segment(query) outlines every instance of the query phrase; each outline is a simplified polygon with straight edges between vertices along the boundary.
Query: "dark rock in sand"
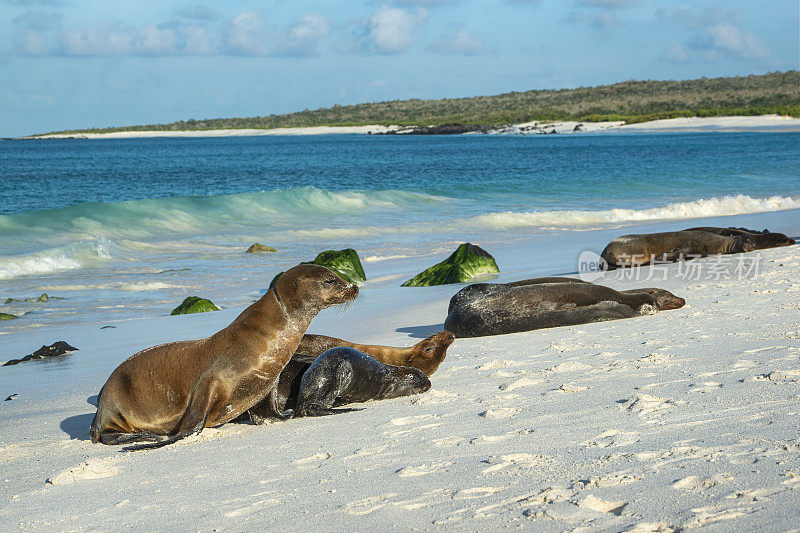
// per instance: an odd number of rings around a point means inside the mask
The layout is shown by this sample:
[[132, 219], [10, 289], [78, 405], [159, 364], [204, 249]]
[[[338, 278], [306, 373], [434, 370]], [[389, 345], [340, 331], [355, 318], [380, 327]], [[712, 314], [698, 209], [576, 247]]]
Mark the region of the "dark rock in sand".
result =
[[[367, 280], [357, 252], [351, 248], [340, 250], [341, 251], [331, 250], [321, 252], [313, 261], [301, 263], [303, 264], [314, 264], [326, 267], [338, 274], [346, 281], [356, 284]], [[283, 272], [281, 272], [274, 277], [269, 286], [271, 288]]]
[[78, 349], [69, 345], [69, 344], [64, 341], [58, 341], [49, 346], [44, 346], [32, 353], [20, 359], [12, 359], [3, 364], [3, 366], [8, 366], [30, 361], [35, 360], [39, 360], [51, 358], [63, 355], [69, 352], [77, 351]]
[[268, 253], [277, 252], [277, 249], [257, 243], [255, 243], [247, 249], [245, 253]]
[[197, 296], [191, 296], [193, 297], [188, 297], [177, 307], [171, 312], [171, 315], [176, 315], [198, 313], [220, 310], [219, 308], [209, 300], [201, 298]]
[[488, 273], [498, 273], [499, 269], [493, 257], [487, 252], [478, 246], [469, 243], [465, 243], [460, 245], [456, 251], [443, 261], [429, 268], [402, 284], [402, 286], [430, 286], [465, 282], [479, 274]]

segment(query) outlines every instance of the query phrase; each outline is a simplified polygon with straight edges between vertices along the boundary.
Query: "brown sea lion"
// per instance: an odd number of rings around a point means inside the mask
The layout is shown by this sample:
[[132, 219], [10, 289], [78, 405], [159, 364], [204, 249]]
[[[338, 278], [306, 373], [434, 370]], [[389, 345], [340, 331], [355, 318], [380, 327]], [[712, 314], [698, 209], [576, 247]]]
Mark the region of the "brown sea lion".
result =
[[610, 269], [616, 268], [649, 265], [652, 261], [665, 262], [673, 262], [719, 254], [728, 254], [754, 251], [755, 243], [752, 237], [746, 235], [724, 236], [702, 231], [677, 231], [647, 234], [636, 234], [621, 236], [611, 241], [602, 252], [601, 256]]
[[436, 371], [446, 355], [447, 348], [451, 345], [455, 338], [450, 332], [441, 331], [423, 340], [408, 348], [397, 348], [388, 346], [359, 344], [328, 336], [308, 334], [304, 335], [296, 353], [315, 357], [332, 348], [339, 347], [350, 347], [362, 352], [385, 364], [418, 368], [430, 376]]
[[267, 396], [276, 415], [286, 417], [292, 414], [278, 411], [275, 386], [281, 371], [294, 353], [311, 321], [321, 309], [356, 298], [358, 288], [324, 267], [304, 263], [288, 270], [264, 296], [246, 309], [227, 327], [205, 339], [173, 342], [146, 349], [128, 358], [111, 375], [101, 391], [97, 411], [90, 430], [93, 442], [120, 444], [138, 441], [155, 441], [132, 449], [159, 447], [233, 419]]
[[624, 318], [653, 313], [659, 310], [676, 309], [684, 305], [686, 301], [662, 289], [652, 288], [617, 291], [607, 287], [568, 278], [561, 278], [568, 281], [549, 281], [542, 284], [535, 279], [507, 284], [474, 284], [463, 289], [451, 298], [447, 317], [444, 324], [446, 330], [454, 333], [456, 337], [473, 337], [511, 333]]
[[[302, 376], [320, 354], [332, 348], [347, 347], [355, 349], [368, 355], [385, 364], [416, 368], [430, 376], [438, 369], [455, 337], [451, 332], [442, 331], [429, 337], [408, 348], [400, 348], [378, 345], [359, 344], [332, 337], [321, 335], [306, 334], [291, 360], [281, 372], [277, 388], [278, 406], [284, 409], [295, 409]], [[250, 420], [255, 423], [263, 423], [270, 418], [276, 418], [267, 398], [248, 410], [246, 414], [239, 417], [238, 421]]]
[[697, 227], [688, 229], [682, 231], [699, 231], [711, 233], [724, 236], [732, 236], [743, 235], [752, 238], [755, 244], [755, 250], [787, 246], [796, 244], [795, 240], [781, 233], [769, 232], [769, 230], [757, 231], [744, 228], [738, 228], [730, 227], [726, 228], [712, 227]]
[[348, 411], [353, 409], [332, 409], [336, 406], [368, 401], [395, 398], [424, 392], [430, 389], [431, 383], [425, 373], [415, 368], [384, 364], [364, 353], [350, 347], [337, 347], [323, 352], [302, 376], [296, 409], [296, 416], [319, 416]]

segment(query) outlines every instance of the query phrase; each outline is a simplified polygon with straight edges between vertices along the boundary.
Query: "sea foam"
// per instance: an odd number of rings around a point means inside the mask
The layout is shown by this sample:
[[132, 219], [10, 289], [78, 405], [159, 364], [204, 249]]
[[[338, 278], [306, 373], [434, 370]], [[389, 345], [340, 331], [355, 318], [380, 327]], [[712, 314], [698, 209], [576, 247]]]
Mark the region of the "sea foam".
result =
[[596, 211], [554, 211], [508, 212], [489, 213], [469, 218], [465, 223], [496, 229], [531, 227], [573, 226], [577, 227], [640, 221], [688, 219], [795, 209], [800, 208], [800, 198], [777, 196], [766, 198], [755, 198], [744, 195], [738, 195], [695, 200], [697, 201], [671, 203], [661, 207], [638, 210], [626, 209], [615, 209]]

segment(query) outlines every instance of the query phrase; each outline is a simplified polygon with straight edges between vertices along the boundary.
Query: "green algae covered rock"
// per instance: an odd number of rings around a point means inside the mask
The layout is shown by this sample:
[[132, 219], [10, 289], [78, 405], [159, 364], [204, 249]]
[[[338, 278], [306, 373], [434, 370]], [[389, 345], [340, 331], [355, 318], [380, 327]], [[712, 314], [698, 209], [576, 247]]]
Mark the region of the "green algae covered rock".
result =
[[19, 318], [19, 316], [11, 314], [5, 313], [0, 313], [0, 320], [6, 320], [15, 319]]
[[358, 283], [366, 281], [366, 276], [358, 255], [354, 249], [349, 248], [340, 251], [330, 250], [322, 252], [310, 263], [326, 267], [340, 275], [343, 279], [352, 283]]
[[255, 243], [247, 249], [245, 253], [268, 253], [277, 252], [277, 249], [259, 243]]
[[[366, 276], [358, 255], [354, 249], [349, 248], [340, 251], [332, 250], [328, 250], [320, 253], [313, 261], [300, 263], [303, 264], [315, 264], [326, 267], [335, 272], [345, 280], [351, 283], [357, 284], [366, 280]], [[274, 277], [269, 286], [270, 289], [283, 272], [281, 272]]]
[[210, 300], [201, 298], [196, 296], [188, 297], [177, 307], [171, 312], [171, 315], [176, 315], [207, 312], [220, 310], [217, 306], [213, 304]]
[[480, 274], [489, 273], [498, 273], [499, 270], [493, 257], [487, 252], [478, 246], [469, 243], [465, 243], [460, 245], [454, 253], [443, 261], [429, 268], [402, 284], [402, 286], [430, 286], [465, 282]]

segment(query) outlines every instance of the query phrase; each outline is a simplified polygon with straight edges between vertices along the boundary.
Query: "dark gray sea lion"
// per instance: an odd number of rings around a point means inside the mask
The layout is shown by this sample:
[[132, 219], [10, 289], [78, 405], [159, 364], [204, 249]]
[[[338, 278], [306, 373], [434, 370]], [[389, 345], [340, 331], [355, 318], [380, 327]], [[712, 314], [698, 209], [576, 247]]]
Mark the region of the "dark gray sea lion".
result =
[[684, 305], [686, 301], [662, 289], [652, 288], [617, 291], [608, 287], [566, 278], [560, 278], [567, 281], [551, 281], [542, 283], [537, 279], [525, 280], [511, 284], [475, 284], [464, 288], [451, 298], [444, 326], [457, 337], [472, 337], [503, 334], [618, 319], [653, 313], [659, 310], [676, 309]]
[[[364, 353], [385, 364], [391, 365], [417, 368], [429, 376], [436, 371], [446, 355], [447, 349], [456, 338], [452, 333], [443, 331], [435, 334], [406, 349], [380, 345], [369, 345], [353, 343], [342, 339], [321, 335], [306, 334], [293, 357], [281, 372], [277, 388], [278, 394], [277, 402], [280, 409], [293, 409], [296, 405], [302, 376], [318, 356], [329, 349], [339, 347], [349, 347]], [[266, 399], [249, 409], [245, 415], [241, 416], [236, 420], [240, 421], [248, 419], [255, 423], [262, 423], [271, 418], [277, 418]]]
[[388, 399], [425, 392], [430, 389], [431, 383], [425, 373], [418, 369], [384, 364], [358, 350], [346, 347], [341, 347], [328, 350], [319, 356], [304, 374], [301, 380], [295, 416], [320, 416], [350, 410], [333, 408], [337, 406], [374, 400]]
[[755, 249], [765, 249], [792, 245], [797, 244], [795, 240], [781, 233], [770, 232], [766, 229], [762, 231], [751, 230], [744, 228], [736, 228], [730, 227], [726, 228], [712, 227], [695, 227], [683, 231], [700, 231], [725, 236], [746, 236], [752, 238], [755, 244]]
[[155, 441], [132, 449], [159, 447], [199, 432], [204, 428], [222, 424], [235, 418], [266, 397], [275, 415], [281, 417], [292, 416], [278, 411], [276, 386], [280, 373], [294, 353], [311, 321], [321, 309], [356, 298], [359, 289], [324, 267], [307, 264], [289, 269], [264, 296], [246, 309], [227, 327], [205, 339], [173, 342], [146, 349], [130, 357], [113, 372], [101, 391], [97, 411], [90, 430], [93, 442], [120, 444], [139, 441]]
[[610, 268], [640, 266], [647, 265], [654, 261], [663, 262], [673, 262], [718, 254], [729, 254], [753, 251], [756, 245], [752, 237], [746, 235], [724, 236], [702, 231], [678, 231], [647, 234], [636, 234], [621, 236], [611, 241], [600, 255]]

